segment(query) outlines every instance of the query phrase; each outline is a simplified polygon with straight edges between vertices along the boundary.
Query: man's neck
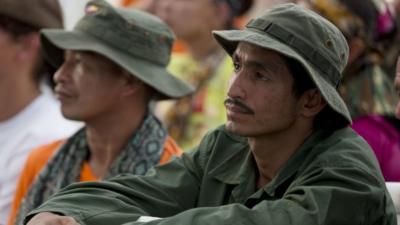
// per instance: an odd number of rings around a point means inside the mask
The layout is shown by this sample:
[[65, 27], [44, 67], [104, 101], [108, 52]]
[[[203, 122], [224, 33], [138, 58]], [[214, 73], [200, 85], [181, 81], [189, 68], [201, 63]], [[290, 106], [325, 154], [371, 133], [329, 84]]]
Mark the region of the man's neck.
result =
[[290, 158], [298, 149], [309, 135], [311, 135], [312, 131], [311, 127], [307, 128], [302, 128], [296, 129], [296, 128], [276, 134], [262, 137], [250, 138], [248, 140], [250, 147], [256, 162], [259, 173], [258, 187], [262, 187], [268, 183], [276, 176], [279, 171], [286, 163]]
[[132, 136], [141, 124], [145, 116], [145, 110], [143, 110], [132, 112], [132, 110], [121, 112], [121, 110], [116, 110], [116, 113], [109, 113], [108, 116], [96, 119], [86, 123], [87, 140], [91, 154], [90, 153], [89, 165], [96, 176], [101, 177], [105, 175], [109, 168], [120, 153], [127, 144]]

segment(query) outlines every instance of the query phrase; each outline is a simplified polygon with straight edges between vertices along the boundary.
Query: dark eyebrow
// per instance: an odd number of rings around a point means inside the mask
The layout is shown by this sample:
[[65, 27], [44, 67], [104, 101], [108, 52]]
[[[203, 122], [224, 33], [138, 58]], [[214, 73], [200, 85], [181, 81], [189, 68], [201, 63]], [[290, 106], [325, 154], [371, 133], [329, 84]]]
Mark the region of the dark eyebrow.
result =
[[[254, 68], [259, 68], [266, 71], [271, 71], [271, 68], [274, 72], [279, 71], [280, 71], [287, 67], [286, 61], [282, 60], [271, 62], [265, 63], [261, 62], [256, 59], [251, 59], [242, 63], [246, 65], [246, 66]], [[240, 55], [235, 52], [232, 56], [233, 63], [234, 62], [240, 61]]]
[[239, 60], [239, 57], [237, 53], [235, 51], [232, 56], [232, 61], [235, 62]]

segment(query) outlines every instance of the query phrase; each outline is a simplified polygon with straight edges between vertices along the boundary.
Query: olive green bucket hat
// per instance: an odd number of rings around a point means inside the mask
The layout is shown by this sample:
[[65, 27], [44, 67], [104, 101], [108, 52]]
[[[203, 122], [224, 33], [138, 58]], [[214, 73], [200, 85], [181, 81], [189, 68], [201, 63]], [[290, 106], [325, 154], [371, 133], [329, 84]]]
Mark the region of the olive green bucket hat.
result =
[[85, 11], [85, 15], [77, 24], [72, 31], [68, 31], [57, 29], [45, 29], [41, 31], [41, 41], [45, 56], [53, 66], [59, 67], [64, 60], [63, 50], [91, 51], [106, 57], [160, 93], [159, 99], [163, 99], [178, 98], [192, 93], [193, 88], [168, 72], [166, 68], [169, 62], [174, 39], [174, 35], [167, 25], [158, 18], [147, 13], [133, 9], [122, 9], [114, 8], [109, 4], [102, 0], [92, 0], [86, 6]]
[[213, 35], [222, 47], [232, 56], [239, 42], [245, 42], [268, 49], [273, 50], [285, 56], [295, 59], [303, 65], [331, 108], [351, 123], [351, 117], [345, 104], [337, 90], [342, 77], [342, 72], [346, 65], [349, 52], [348, 46], [345, 38], [340, 31], [332, 23], [315, 13], [298, 5], [290, 3], [276, 6], [267, 11], [259, 17], [250, 21], [243, 30], [214, 31]]

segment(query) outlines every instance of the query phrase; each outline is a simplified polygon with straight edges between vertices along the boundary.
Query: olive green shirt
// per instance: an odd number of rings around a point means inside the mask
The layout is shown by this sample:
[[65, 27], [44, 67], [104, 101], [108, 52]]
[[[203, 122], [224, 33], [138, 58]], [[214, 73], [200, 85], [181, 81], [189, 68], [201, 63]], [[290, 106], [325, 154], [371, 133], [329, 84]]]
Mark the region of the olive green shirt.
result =
[[345, 128], [330, 134], [323, 131], [314, 132], [291, 157], [273, 180], [262, 188], [258, 189], [256, 183], [258, 176], [257, 169], [246, 139], [230, 134], [220, 127], [207, 135], [197, 149], [167, 164], [150, 170], [146, 176], [122, 175], [109, 181], [80, 183], [71, 185], [56, 195], [35, 211], [31, 212], [30, 216], [38, 212], [49, 211], [71, 216], [83, 225], [129, 225], [144, 224], [143, 222], [135, 222], [142, 214], [162, 218], [145, 224], [181, 225], [203, 225], [207, 224], [226, 225], [244, 224], [261, 225], [271, 224], [276, 225], [291, 224], [312, 225], [317, 224], [347, 225], [363, 224], [396, 225], [395, 209], [387, 190], [376, 160], [369, 146], [350, 128]]

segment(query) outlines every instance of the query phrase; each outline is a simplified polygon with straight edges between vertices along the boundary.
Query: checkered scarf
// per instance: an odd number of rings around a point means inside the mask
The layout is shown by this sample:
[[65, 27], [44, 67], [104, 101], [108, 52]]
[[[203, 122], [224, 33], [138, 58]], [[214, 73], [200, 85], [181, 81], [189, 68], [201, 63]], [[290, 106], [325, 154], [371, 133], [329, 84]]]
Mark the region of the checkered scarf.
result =
[[[40, 173], [30, 188], [22, 203], [17, 216], [15, 224], [21, 224], [25, 216], [32, 210], [37, 207], [45, 201], [52, 195], [61, 189], [72, 183], [79, 181], [83, 163], [88, 159], [90, 152], [87, 142], [85, 129], [83, 128], [68, 140], [57, 152]], [[166, 130], [156, 118], [150, 113], [144, 120], [137, 132], [133, 136], [131, 140], [125, 147], [118, 157], [111, 166], [107, 174], [104, 179], [112, 177], [122, 173], [130, 173], [139, 175], [143, 175], [148, 169], [157, 164], [160, 160], [167, 134]]]

